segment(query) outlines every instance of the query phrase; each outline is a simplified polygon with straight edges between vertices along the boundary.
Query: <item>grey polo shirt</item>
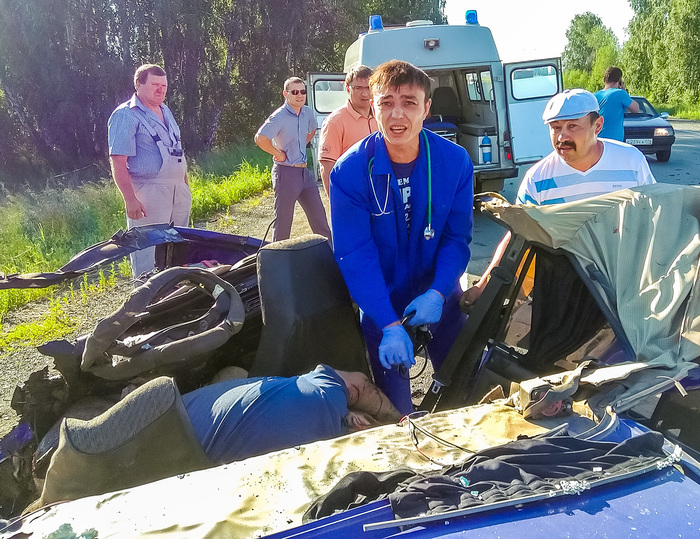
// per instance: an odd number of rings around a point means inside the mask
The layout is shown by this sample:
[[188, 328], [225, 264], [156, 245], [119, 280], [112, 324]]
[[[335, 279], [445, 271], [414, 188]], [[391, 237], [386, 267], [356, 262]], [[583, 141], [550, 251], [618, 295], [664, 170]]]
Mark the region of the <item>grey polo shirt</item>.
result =
[[279, 164], [290, 165], [295, 165], [306, 163], [307, 159], [306, 150], [306, 143], [307, 135], [317, 129], [317, 124], [314, 114], [308, 106], [304, 105], [298, 116], [290, 104], [286, 103], [273, 112], [259, 129], [257, 133], [270, 139], [276, 147], [286, 153], [287, 159]]
[[169, 108], [162, 103], [161, 108], [165, 120], [165, 124], [150, 110], [142, 104], [135, 93], [130, 100], [120, 105], [114, 111], [108, 121], [108, 142], [110, 155], [128, 155], [127, 164], [130, 174], [133, 178], [150, 179], [155, 177], [160, 171], [162, 164], [162, 157], [155, 141], [142, 122], [147, 121], [166, 147], [181, 148], [180, 135], [180, 130]]

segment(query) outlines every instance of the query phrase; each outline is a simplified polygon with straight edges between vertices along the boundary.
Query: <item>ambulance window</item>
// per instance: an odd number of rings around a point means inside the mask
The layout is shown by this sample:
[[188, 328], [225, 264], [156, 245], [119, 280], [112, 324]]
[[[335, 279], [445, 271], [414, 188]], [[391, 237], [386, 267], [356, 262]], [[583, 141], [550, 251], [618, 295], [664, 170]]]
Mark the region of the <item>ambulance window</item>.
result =
[[344, 105], [347, 99], [347, 94], [345, 90], [343, 81], [338, 81], [318, 80], [314, 82], [313, 92], [314, 94], [314, 105], [317, 112], [322, 113], [329, 113], [338, 108]]
[[546, 97], [552, 96], [557, 93], [558, 89], [557, 71], [554, 66], [538, 66], [540, 67], [516, 69], [511, 73], [511, 81], [513, 96], [516, 99], [524, 99]]
[[487, 100], [493, 100], [493, 88], [491, 75], [491, 71], [482, 71], [480, 75], [481, 77], [481, 82], [483, 90], [484, 98]]
[[483, 100], [479, 83], [479, 78], [477, 73], [472, 72], [468, 72], [466, 75], [466, 81], [468, 94], [470, 101], [481, 101]]

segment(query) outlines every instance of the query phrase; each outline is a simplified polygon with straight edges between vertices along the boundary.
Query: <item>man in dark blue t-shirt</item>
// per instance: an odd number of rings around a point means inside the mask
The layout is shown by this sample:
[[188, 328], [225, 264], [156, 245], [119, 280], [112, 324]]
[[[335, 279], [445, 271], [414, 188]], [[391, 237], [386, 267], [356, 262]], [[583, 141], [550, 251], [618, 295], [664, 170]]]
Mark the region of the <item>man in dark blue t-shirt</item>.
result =
[[385, 395], [378, 390], [363, 373], [339, 371], [320, 364], [315, 370], [303, 375], [289, 378], [265, 377], [231, 380], [204, 387], [184, 395], [183, 400], [197, 437], [210, 459], [218, 465], [285, 448], [339, 436], [349, 432], [385, 423], [397, 422], [401, 417]]

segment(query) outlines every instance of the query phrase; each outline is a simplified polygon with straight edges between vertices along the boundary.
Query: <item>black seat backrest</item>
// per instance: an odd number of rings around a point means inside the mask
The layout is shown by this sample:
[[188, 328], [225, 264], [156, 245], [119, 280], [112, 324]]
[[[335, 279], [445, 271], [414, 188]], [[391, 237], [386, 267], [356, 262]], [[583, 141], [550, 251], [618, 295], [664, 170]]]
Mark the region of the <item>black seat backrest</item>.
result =
[[250, 369], [249, 376], [292, 376], [310, 371], [321, 363], [343, 370], [368, 372], [363, 339], [349, 293], [326, 238], [315, 234], [267, 244], [258, 254], [258, 284], [262, 305], [263, 327], [256, 357]]
[[433, 92], [432, 98], [431, 113], [432, 116], [439, 116], [455, 118], [456, 119], [461, 117], [461, 110], [457, 96], [451, 87], [437, 87]]

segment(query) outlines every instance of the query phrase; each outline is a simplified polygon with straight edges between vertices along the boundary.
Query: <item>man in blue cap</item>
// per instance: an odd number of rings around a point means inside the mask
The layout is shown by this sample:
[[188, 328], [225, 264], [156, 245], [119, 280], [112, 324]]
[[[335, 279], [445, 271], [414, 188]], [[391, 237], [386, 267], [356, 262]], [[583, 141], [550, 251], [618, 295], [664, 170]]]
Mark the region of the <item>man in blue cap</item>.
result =
[[[656, 183], [644, 155], [633, 146], [617, 141], [597, 138], [605, 121], [599, 114], [598, 101], [592, 93], [582, 89], [570, 89], [553, 96], [547, 104], [542, 117], [549, 130], [553, 151], [530, 168], [522, 180], [517, 196], [517, 203], [540, 205], [563, 203], [596, 196], [618, 190]], [[510, 239], [509, 232], [498, 247], [491, 263], [478, 282], [463, 293], [461, 301], [462, 308], [467, 309], [480, 295], [487, 282], [491, 271], [500, 261]]]

